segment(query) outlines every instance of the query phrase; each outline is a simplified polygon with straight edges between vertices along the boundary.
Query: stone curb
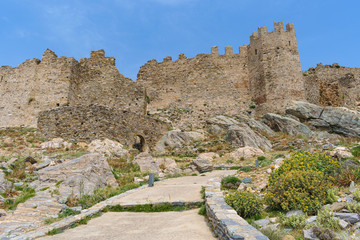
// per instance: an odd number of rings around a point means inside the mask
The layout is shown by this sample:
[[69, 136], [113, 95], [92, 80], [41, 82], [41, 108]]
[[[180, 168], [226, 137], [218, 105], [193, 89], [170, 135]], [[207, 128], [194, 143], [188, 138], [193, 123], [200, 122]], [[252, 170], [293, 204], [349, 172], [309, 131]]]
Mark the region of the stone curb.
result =
[[205, 188], [205, 202], [207, 215], [215, 233], [219, 239], [224, 240], [269, 240], [268, 238], [255, 228], [249, 224], [242, 218], [238, 215], [236, 211], [226, 203], [221, 190], [221, 178], [217, 177], [216, 178], [210, 179], [208, 183]]
[[[149, 187], [145, 185], [134, 189], [133, 189], [105, 200], [102, 202], [98, 203], [90, 208], [82, 210], [80, 214], [74, 216], [70, 216], [63, 219], [59, 221], [46, 226], [41, 227], [27, 233], [23, 234], [20, 236], [5, 238], [4, 239], [22, 240], [29, 239], [33, 239], [42, 237], [46, 236], [48, 232], [54, 229], [59, 229], [64, 230], [70, 228], [74, 224], [79, 223], [79, 221], [87, 217], [91, 217], [95, 214], [102, 212], [106, 207], [109, 207], [119, 205], [123, 207], [131, 207], [139, 205], [144, 205], [144, 203], [131, 202], [123, 203], [119, 204], [117, 201], [126, 196], [137, 191]], [[163, 201], [153, 202], [150, 204], [157, 205], [166, 203], [170, 203], [174, 206], [197, 205], [203, 201], [191, 201], [187, 202], [183, 201], [175, 201], [171, 202]]]

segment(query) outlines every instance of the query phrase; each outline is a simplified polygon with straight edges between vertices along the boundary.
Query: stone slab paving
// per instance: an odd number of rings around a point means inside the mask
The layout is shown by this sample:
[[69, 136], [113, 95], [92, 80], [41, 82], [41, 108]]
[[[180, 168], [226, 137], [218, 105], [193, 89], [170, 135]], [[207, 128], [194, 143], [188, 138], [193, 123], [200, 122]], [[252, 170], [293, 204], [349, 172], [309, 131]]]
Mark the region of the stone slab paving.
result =
[[93, 219], [86, 225], [82, 225], [75, 228], [67, 230], [63, 233], [52, 236], [41, 238], [41, 240], [60, 240], [64, 239], [73, 240], [81, 239], [88, 240], [96, 240], [100, 239], [104, 240], [109, 239], [130, 240], [141, 240], [145, 239], [152, 240], [185, 240], [183, 239], [199, 240], [216, 239], [207, 225], [204, 217], [197, 214], [198, 209], [181, 212], [144, 213], [134, 213], [130, 212], [116, 213], [110, 212], [105, 214], [100, 217]]
[[[156, 204], [157, 203], [169, 202], [175, 205], [179, 203], [190, 203], [203, 201], [200, 194], [201, 186], [204, 186], [212, 177], [218, 177], [230, 174], [233, 174], [237, 171], [231, 170], [224, 171], [215, 171], [205, 174], [205, 176], [190, 176], [171, 179], [155, 183], [155, 186], [151, 188], [144, 186], [113, 197], [95, 205], [88, 209], [83, 210], [80, 215], [71, 216], [53, 224], [44, 226], [12, 239], [18, 240], [39, 238], [45, 236], [47, 232], [55, 228], [66, 229], [80, 220], [87, 217], [102, 211], [107, 206], [112, 206], [116, 205], [129, 206], [141, 204], [152, 203]], [[203, 226], [200, 228], [211, 233], [209, 228]], [[121, 222], [112, 221], [116, 225], [121, 225]], [[106, 213], [98, 219], [100, 219], [111, 213]], [[152, 234], [156, 235], [156, 229], [154, 229]], [[139, 225], [139, 222], [134, 222], [133, 225]], [[162, 215], [167, 213], [158, 213]], [[148, 215], [143, 212], [144, 216]], [[140, 227], [138, 231], [142, 231]], [[143, 234], [147, 234], [147, 232], [143, 232]]]

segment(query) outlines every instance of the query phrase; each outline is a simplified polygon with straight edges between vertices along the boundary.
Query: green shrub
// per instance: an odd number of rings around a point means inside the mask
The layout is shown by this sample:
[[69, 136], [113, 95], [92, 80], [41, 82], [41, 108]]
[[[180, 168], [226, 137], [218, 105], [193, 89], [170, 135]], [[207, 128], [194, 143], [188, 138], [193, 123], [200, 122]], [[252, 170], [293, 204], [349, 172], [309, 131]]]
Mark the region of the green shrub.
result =
[[309, 171], [309, 170], [321, 172], [327, 175], [333, 175], [340, 170], [340, 166], [339, 161], [329, 156], [324, 153], [320, 153], [298, 152], [294, 152], [289, 159], [285, 159], [282, 165], [275, 171], [271, 174], [269, 180], [269, 185], [272, 181], [276, 181], [277, 177], [287, 172], [295, 170], [304, 171]]
[[354, 201], [346, 204], [346, 209], [350, 211], [352, 213], [360, 213], [360, 203]]
[[252, 168], [251, 166], [245, 166], [243, 167], [242, 167], [238, 170], [240, 171], [249, 172], [253, 169]]
[[242, 181], [238, 178], [234, 176], [227, 176], [222, 179], [221, 184], [223, 188], [233, 189], [237, 189], [241, 182]]
[[286, 215], [281, 215], [280, 217], [280, 221], [281, 225], [287, 228], [299, 229], [303, 229], [306, 225], [306, 215], [292, 215], [288, 217], [284, 216]]
[[354, 147], [350, 150], [353, 156], [356, 157], [360, 157], [360, 145], [355, 147]]
[[337, 198], [339, 191], [339, 189], [337, 188], [331, 188], [327, 190], [327, 201], [328, 203], [332, 203], [337, 202]]
[[262, 212], [263, 208], [263, 203], [261, 199], [257, 197], [257, 195], [253, 193], [249, 192], [235, 192], [235, 193], [228, 195], [225, 199], [227, 203], [237, 211], [238, 215], [239, 215], [244, 218], [247, 218], [255, 215], [259, 215]]
[[341, 228], [339, 224], [339, 219], [335, 217], [334, 217], [332, 212], [330, 212], [328, 208], [326, 208], [318, 212], [316, 220], [319, 225], [324, 228], [329, 228], [333, 230], [340, 230]]
[[294, 171], [286, 172], [279, 176], [269, 184], [265, 197], [266, 203], [272, 208], [286, 211], [293, 210], [302, 210], [308, 213], [315, 213], [322, 205], [326, 203], [327, 197], [327, 191], [331, 186], [330, 181], [325, 177], [323, 173], [309, 170], [311, 171]]
[[356, 191], [353, 192], [354, 199], [357, 201], [360, 201], [360, 191], [358, 188], [354, 190]]

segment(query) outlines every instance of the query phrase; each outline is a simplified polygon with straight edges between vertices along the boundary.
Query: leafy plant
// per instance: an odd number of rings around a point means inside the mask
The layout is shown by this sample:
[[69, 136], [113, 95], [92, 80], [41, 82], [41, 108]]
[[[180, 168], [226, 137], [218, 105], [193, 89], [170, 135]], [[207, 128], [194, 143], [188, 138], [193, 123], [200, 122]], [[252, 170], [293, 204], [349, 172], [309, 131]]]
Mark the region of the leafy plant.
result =
[[325, 228], [329, 228], [333, 230], [340, 230], [341, 228], [339, 224], [339, 219], [334, 217], [332, 212], [330, 212], [328, 208], [326, 208], [318, 212], [316, 220], [319, 225]]
[[237, 211], [238, 215], [244, 218], [247, 218], [255, 215], [259, 215], [262, 212], [263, 208], [263, 201], [259, 198], [258, 198], [256, 194], [249, 192], [235, 192], [235, 193], [228, 195], [225, 199], [226, 202]]
[[360, 203], [354, 201], [346, 204], [346, 209], [353, 213], [360, 213]]
[[349, 186], [352, 181], [359, 183], [360, 181], [360, 170], [359, 168], [357, 169], [346, 169], [342, 170], [339, 174], [338, 173], [334, 179], [334, 183], [339, 186], [343, 186], [345, 187]]
[[252, 171], [253, 167], [251, 166], [246, 166], [242, 167], [238, 170], [241, 171], [248, 172]]
[[360, 145], [356, 146], [352, 148], [351, 149], [350, 151], [354, 157], [360, 157]]
[[320, 207], [326, 203], [327, 197], [327, 191], [332, 185], [322, 172], [310, 171], [301, 170], [303, 171], [295, 171], [285, 172], [269, 183], [268, 189], [265, 195], [265, 201], [271, 208], [285, 211], [294, 210], [302, 210], [308, 213], [315, 213]]
[[327, 201], [328, 203], [332, 203], [337, 202], [337, 198], [339, 191], [339, 189], [337, 188], [331, 188], [327, 190]]
[[223, 188], [234, 189], [238, 189], [236, 188], [240, 185], [241, 181], [240, 179], [234, 176], [227, 176], [222, 179], [221, 184]]
[[282, 226], [289, 228], [299, 229], [303, 229], [306, 225], [306, 215], [292, 215], [288, 217], [287, 217], [284, 215], [280, 215], [280, 216], [279, 220]]
[[358, 187], [356, 190], [355, 188], [355, 191], [353, 193], [354, 198], [356, 201], [360, 201], [360, 191]]

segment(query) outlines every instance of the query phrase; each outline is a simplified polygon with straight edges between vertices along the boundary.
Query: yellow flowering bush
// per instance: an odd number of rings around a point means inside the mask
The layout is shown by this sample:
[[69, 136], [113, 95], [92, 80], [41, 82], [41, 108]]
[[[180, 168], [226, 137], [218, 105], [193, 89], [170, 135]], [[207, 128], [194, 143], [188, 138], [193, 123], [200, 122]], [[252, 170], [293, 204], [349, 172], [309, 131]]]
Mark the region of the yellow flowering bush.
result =
[[271, 174], [269, 180], [269, 184], [277, 180], [277, 178], [287, 172], [295, 170], [305, 171], [309, 170], [321, 172], [325, 174], [325, 176], [330, 176], [334, 174], [340, 170], [340, 165], [339, 161], [334, 158], [323, 153], [296, 152], [291, 155], [290, 159], [285, 159], [282, 165], [275, 171]]
[[331, 186], [329, 179], [322, 172], [310, 170], [297, 170], [286, 172], [276, 178], [276, 181], [272, 181], [269, 185], [265, 197], [265, 201], [271, 208], [275, 209], [288, 211], [291, 210], [302, 210], [308, 213], [314, 213], [321, 208], [321, 206], [325, 204], [327, 200], [327, 191]]
[[258, 198], [256, 194], [249, 192], [235, 192], [235, 193], [228, 195], [225, 199], [225, 200], [231, 207], [237, 211], [238, 215], [244, 218], [247, 218], [256, 215], [260, 214], [263, 209], [263, 201], [259, 198]]

